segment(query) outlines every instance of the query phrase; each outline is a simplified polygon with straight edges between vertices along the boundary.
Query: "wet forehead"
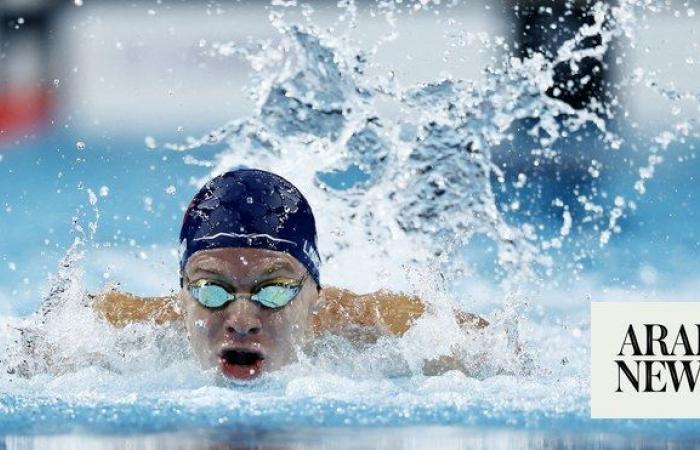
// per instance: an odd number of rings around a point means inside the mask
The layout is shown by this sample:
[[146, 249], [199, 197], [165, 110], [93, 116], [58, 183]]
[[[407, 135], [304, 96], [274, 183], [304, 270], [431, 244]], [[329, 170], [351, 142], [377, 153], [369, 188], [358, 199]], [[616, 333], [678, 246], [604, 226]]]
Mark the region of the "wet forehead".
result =
[[200, 272], [212, 273], [231, 278], [238, 282], [250, 281], [265, 276], [275, 274], [290, 276], [302, 276], [304, 272], [303, 266], [291, 256], [285, 253], [263, 249], [237, 248], [217, 248], [219, 249], [203, 250], [196, 253], [189, 258], [186, 267], [186, 273], [190, 278]]

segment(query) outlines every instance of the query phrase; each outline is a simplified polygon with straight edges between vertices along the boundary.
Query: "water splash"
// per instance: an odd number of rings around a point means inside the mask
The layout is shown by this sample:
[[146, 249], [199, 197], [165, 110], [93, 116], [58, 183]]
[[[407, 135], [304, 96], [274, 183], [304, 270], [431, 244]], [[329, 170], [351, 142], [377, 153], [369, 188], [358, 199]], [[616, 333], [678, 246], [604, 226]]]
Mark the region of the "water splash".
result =
[[[399, 266], [427, 260], [446, 251], [445, 239], [463, 244], [478, 234], [495, 241], [501, 282], [512, 287], [541, 275], [552, 276], [553, 255], [577, 233], [598, 233], [601, 247], [619, 230], [619, 219], [629, 202], [610, 202], [608, 193], [599, 185], [604, 167], [595, 155], [576, 155], [577, 163], [587, 174], [570, 187], [574, 205], [557, 200], [563, 222], [554, 236], [541, 233], [539, 222], [517, 222], [498, 203], [495, 190], [506, 192], [511, 175], [495, 162], [494, 150], [523, 130], [534, 142], [534, 148], [518, 157], [535, 167], [559, 164], [564, 157], [556, 143], [586, 128], [597, 130], [598, 139], [612, 152], [618, 151], [625, 140], [608, 126], [617, 110], [594, 99], [579, 110], [550, 95], [555, 85], [555, 67], [565, 65], [576, 75], [583, 59], [603, 59], [617, 39], [632, 39], [637, 16], [660, 8], [655, 2], [644, 3], [625, 1], [615, 7], [599, 1], [590, 7], [590, 23], [581, 27], [551, 55], [539, 51], [522, 58], [513, 57], [503, 39], [494, 39], [490, 45], [506, 49], [501, 61], [485, 69], [487, 77], [483, 84], [451, 78], [405, 87], [396, 79], [370, 77], [366, 70], [373, 65], [366, 52], [351, 48], [349, 36], [337, 37], [312, 25], [287, 25], [281, 12], [273, 22], [282, 35], [279, 45], [242, 46], [218, 45], [219, 54], [244, 56], [256, 71], [254, 92], [260, 106], [253, 117], [237, 120], [185, 145], [168, 145], [172, 149], [189, 152], [204, 145], [225, 143], [226, 149], [209, 162], [214, 175], [238, 165], [261, 167], [281, 174], [300, 186], [315, 205], [325, 205], [319, 219], [325, 260], [342, 259], [341, 252], [360, 247], [370, 259], [391, 256], [389, 264]], [[640, 179], [633, 185], [639, 194], [661, 160], [653, 148], [647, 166], [639, 168]], [[382, 114], [379, 103], [392, 101], [398, 114]], [[532, 186], [546, 181], [540, 173], [523, 183]], [[395, 14], [398, 6], [384, 4], [380, 7]], [[593, 36], [599, 39], [596, 46], [582, 45]], [[661, 134], [665, 147], [675, 134]], [[586, 212], [577, 214], [579, 203]]]
[[30, 316], [22, 318], [14, 318], [5, 324], [8, 334], [2, 343], [6, 356], [1, 362], [1, 383], [14, 382], [18, 378], [29, 378], [43, 374], [58, 376], [91, 367], [96, 367], [123, 374], [136, 373], [151, 370], [189, 358], [189, 347], [180, 324], [157, 326], [152, 323], [135, 324], [119, 329], [114, 328], [99, 317], [92, 306], [94, 296], [85, 291], [84, 272], [81, 262], [85, 255], [84, 241], [77, 237], [59, 264], [57, 272], [49, 277], [47, 291], [37, 312]]
[[[658, 3], [624, 1], [615, 6], [595, 1], [588, 11], [589, 21], [551, 53], [534, 51], [522, 57], [513, 57], [509, 46], [502, 38], [482, 39], [482, 43], [505, 50], [497, 63], [485, 68], [486, 78], [484, 82], [447, 78], [404, 87], [396, 77], [368, 76], [376, 46], [367, 52], [353, 48], [349, 33], [339, 37], [335, 26], [325, 30], [308, 23], [304, 26], [285, 22], [286, 10], [274, 14], [273, 24], [281, 34], [279, 45], [239, 46], [232, 43], [215, 47], [219, 55], [238, 55], [247, 59], [256, 73], [253, 92], [259, 107], [252, 117], [231, 122], [200, 139], [191, 139], [187, 145], [168, 145], [171, 149], [190, 152], [204, 145], [224, 143], [225, 149], [208, 162], [214, 175], [241, 164], [268, 169], [291, 179], [310, 199], [312, 205], [324, 205], [318, 216], [322, 254], [332, 274], [358, 258], [376, 263], [376, 275], [370, 270], [362, 275], [384, 281], [406, 278], [404, 267], [421, 267], [423, 281], [437, 268], [444, 278], [423, 283], [431, 287], [420, 294], [439, 311], [451, 303], [438, 293], [462, 268], [456, 255], [474, 236], [484, 236], [495, 243], [498, 271], [490, 275], [502, 282], [504, 302], [499, 310], [512, 347], [507, 353], [512, 359], [518, 340], [517, 324], [525, 310], [523, 297], [516, 292], [526, 283], [552, 276], [555, 258], [575, 235], [597, 234], [599, 247], [605, 246], [620, 228], [620, 219], [636, 205], [621, 195], [610, 196], [601, 184], [605, 167], [596, 154], [575, 156], [584, 176], [572, 182], [566, 200], [553, 200], [561, 221], [551, 236], [534, 215], [520, 222], [498, 203], [497, 190], [504, 197], [512, 190], [506, 181], [517, 177], [497, 162], [501, 145], [513, 141], [518, 133], [531, 138], [529, 152], [516, 157], [533, 167], [553, 167], [557, 178], [564, 155], [557, 143], [584, 130], [593, 132], [609, 153], [621, 151], [625, 139], [613, 130], [617, 109], [593, 99], [578, 110], [556, 96], [555, 69], [566, 65], [571, 74], [578, 74], [585, 59], [603, 60], [618, 40], [634, 40], [634, 26], [642, 15], [660, 10]], [[519, 168], [515, 189], [537, 186], [550, 175]], [[633, 186], [640, 193], [661, 159], [652, 148], [647, 167], [639, 167], [640, 178]], [[390, 25], [402, 8], [390, 2], [378, 6]], [[385, 114], [379, 104], [393, 102], [393, 114]], [[347, 11], [352, 24], [358, 11], [350, 4]], [[576, 258], [595, 255], [593, 248], [577, 253]], [[353, 280], [341, 275], [333, 279], [352, 286]], [[671, 139], [668, 133], [660, 136], [666, 146]], [[384, 37], [395, 37], [393, 28]]]

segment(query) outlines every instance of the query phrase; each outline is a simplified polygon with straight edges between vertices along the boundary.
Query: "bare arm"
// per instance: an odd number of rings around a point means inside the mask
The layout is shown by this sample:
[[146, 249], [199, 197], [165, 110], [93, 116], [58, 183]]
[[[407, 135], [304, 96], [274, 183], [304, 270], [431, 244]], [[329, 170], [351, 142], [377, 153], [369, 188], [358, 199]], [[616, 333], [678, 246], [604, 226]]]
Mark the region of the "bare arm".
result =
[[[331, 287], [325, 287], [322, 292], [323, 300], [321, 306], [314, 316], [314, 327], [317, 334], [335, 330], [341, 327], [351, 325], [366, 327], [373, 327], [381, 334], [402, 335], [410, 328], [414, 321], [422, 316], [427, 311], [424, 303], [419, 297], [383, 290], [376, 291], [372, 293], [359, 295], [348, 290]], [[455, 311], [455, 317], [461, 327], [466, 328], [482, 328], [488, 325], [487, 321], [477, 315], [460, 311]]]
[[[425, 313], [427, 307], [419, 297], [382, 290], [363, 295], [359, 295], [347, 290], [330, 287], [324, 289], [322, 306], [314, 316], [314, 327], [317, 334], [330, 333], [344, 335], [356, 343], [371, 342], [382, 336], [391, 335], [402, 335], [409, 330], [413, 323]], [[450, 370], [457, 370], [470, 374], [479, 364], [479, 360], [465, 361], [457, 355], [449, 354], [425, 361], [422, 370], [425, 375], [438, 375]], [[465, 330], [478, 330], [488, 326], [489, 322], [477, 315], [456, 310], [455, 317], [461, 328]]]
[[[315, 335], [327, 333], [345, 336], [357, 344], [373, 342], [381, 336], [394, 335], [400, 336], [410, 329], [414, 321], [421, 317], [426, 311], [425, 305], [418, 297], [382, 290], [360, 296], [348, 290], [331, 287], [325, 287], [322, 292], [320, 306], [312, 318]], [[98, 314], [115, 327], [122, 327], [131, 323], [152, 321], [158, 324], [179, 321], [183, 318], [174, 296], [146, 298], [111, 290], [94, 296], [93, 305]], [[467, 362], [454, 355], [444, 355], [435, 359], [426, 361], [422, 371], [427, 375], [441, 374], [449, 370], [459, 370], [470, 374]], [[489, 325], [488, 321], [474, 314], [455, 310], [455, 317], [459, 325], [464, 329], [481, 329]]]
[[[403, 335], [411, 326], [413, 322], [425, 313], [425, 305], [418, 297], [382, 290], [367, 294], [359, 295], [348, 290], [325, 286], [322, 291], [321, 305], [314, 315], [313, 322], [315, 333], [319, 335], [328, 332], [338, 331], [349, 326], [373, 328], [380, 334]], [[130, 323], [150, 321], [160, 324], [183, 320], [174, 296], [145, 298], [114, 290], [110, 290], [94, 296], [93, 306], [97, 313], [114, 326], [122, 327]], [[461, 326], [469, 328], [483, 328], [489, 323], [479, 316], [461, 311], [456, 311], [455, 316]]]
[[140, 297], [114, 290], [110, 290], [93, 296], [93, 307], [99, 315], [112, 325], [116, 327], [122, 327], [131, 323], [153, 321], [158, 324], [162, 324], [182, 320], [182, 315], [177, 306], [175, 297]]

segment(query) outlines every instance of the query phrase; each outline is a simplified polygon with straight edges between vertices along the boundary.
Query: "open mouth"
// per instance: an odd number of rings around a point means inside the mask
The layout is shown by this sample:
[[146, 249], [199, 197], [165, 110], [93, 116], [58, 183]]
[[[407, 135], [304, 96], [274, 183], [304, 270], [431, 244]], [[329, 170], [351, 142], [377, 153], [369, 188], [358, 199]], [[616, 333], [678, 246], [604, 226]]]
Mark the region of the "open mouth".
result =
[[264, 361], [264, 357], [262, 353], [255, 350], [247, 349], [227, 349], [222, 352], [220, 358], [220, 367], [223, 374], [228, 377], [239, 379], [249, 379], [256, 376], [260, 373]]

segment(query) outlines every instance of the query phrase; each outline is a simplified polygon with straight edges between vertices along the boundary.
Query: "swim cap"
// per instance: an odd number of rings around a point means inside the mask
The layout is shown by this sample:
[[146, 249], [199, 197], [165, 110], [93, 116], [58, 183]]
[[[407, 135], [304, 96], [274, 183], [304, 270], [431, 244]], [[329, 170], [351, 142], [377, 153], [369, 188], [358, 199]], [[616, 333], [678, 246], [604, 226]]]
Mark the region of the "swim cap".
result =
[[317, 248], [317, 238], [315, 220], [310, 205], [298, 189], [284, 178], [266, 171], [251, 169], [236, 169], [220, 175], [207, 182], [193, 198], [185, 213], [180, 234], [180, 266], [181, 282], [187, 260], [194, 253], [200, 250], [227, 247], [259, 248], [285, 252], [296, 258], [308, 271], [320, 287], [319, 269], [320, 260]]

